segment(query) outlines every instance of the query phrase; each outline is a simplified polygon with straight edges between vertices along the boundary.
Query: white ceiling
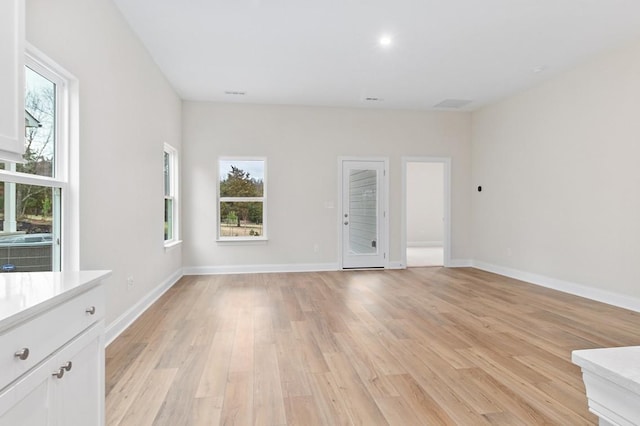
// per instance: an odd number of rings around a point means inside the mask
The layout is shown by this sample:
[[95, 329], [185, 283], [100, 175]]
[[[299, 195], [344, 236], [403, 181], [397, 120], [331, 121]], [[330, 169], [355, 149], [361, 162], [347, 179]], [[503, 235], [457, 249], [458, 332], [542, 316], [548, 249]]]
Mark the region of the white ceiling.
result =
[[[433, 109], [436, 104], [448, 99], [474, 101], [460, 110], [471, 110], [519, 91], [586, 59], [597, 52], [640, 38], [640, 0], [114, 0], [183, 100], [412, 109]], [[384, 33], [392, 38], [391, 46], [384, 48], [377, 42]], [[366, 101], [366, 97], [381, 98], [378, 102]], [[245, 92], [244, 97], [224, 92]]]

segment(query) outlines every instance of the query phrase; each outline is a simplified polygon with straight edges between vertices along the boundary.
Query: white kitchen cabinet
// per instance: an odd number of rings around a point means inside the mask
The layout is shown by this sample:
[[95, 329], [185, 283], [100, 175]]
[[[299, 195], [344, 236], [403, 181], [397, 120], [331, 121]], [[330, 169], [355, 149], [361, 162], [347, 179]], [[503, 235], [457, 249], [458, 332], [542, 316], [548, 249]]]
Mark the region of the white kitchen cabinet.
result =
[[[15, 279], [20, 282], [3, 283], [0, 276], [0, 293], [4, 290], [5, 298], [0, 294], [0, 372], [0, 426], [18, 425], [59, 426], [104, 425], [104, 290], [100, 280], [109, 274], [100, 271], [92, 273], [30, 273], [22, 275], [31, 278]], [[26, 310], [18, 308], [7, 302], [21, 300], [29, 306]], [[16, 311], [11, 315], [2, 316], [3, 301], [5, 310]], [[54, 295], [41, 296], [43, 291]], [[24, 356], [26, 348], [29, 355]], [[48, 277], [57, 277], [49, 281]]]
[[581, 367], [589, 409], [593, 413], [599, 417], [599, 426], [632, 426], [640, 424], [640, 346], [631, 346], [629, 347], [619, 347], [576, 350], [572, 352], [572, 361]]
[[102, 323], [98, 329], [94, 330], [77, 344], [73, 344], [65, 354], [57, 359], [57, 363], [53, 362], [52, 367], [66, 369], [68, 362], [72, 362], [72, 368], [61, 378], [51, 375], [52, 387], [50, 392], [56, 412], [53, 417], [57, 421], [53, 423], [60, 426], [69, 425], [99, 425], [104, 423], [104, 336]]
[[24, 150], [24, 75], [25, 13], [25, 0], [1, 0], [0, 5], [0, 151], [0, 160], [22, 161], [22, 154]]
[[[6, 409], [0, 416], [0, 426], [16, 425], [30, 426], [57, 425], [63, 426], [98, 425], [103, 424], [104, 415], [101, 401], [104, 397], [104, 383], [100, 377], [104, 372], [104, 364], [102, 331], [103, 327], [101, 323], [92, 327], [58, 353], [47, 360], [5, 391], [10, 395], [4, 408], [0, 402], [0, 413]], [[4, 400], [4, 393], [0, 398]]]

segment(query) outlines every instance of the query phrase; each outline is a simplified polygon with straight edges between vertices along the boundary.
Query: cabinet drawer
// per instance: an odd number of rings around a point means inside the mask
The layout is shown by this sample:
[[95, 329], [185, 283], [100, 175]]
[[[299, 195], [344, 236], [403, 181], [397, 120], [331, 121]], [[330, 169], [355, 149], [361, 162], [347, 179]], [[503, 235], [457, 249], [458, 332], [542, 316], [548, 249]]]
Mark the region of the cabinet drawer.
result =
[[[33, 367], [74, 337], [98, 321], [104, 318], [104, 290], [102, 286], [98, 286], [69, 300], [36, 317], [31, 318], [12, 329], [2, 336], [2, 346], [0, 350], [0, 389], [4, 388], [28, 370]], [[14, 354], [18, 352], [28, 348], [29, 355], [23, 360]]]

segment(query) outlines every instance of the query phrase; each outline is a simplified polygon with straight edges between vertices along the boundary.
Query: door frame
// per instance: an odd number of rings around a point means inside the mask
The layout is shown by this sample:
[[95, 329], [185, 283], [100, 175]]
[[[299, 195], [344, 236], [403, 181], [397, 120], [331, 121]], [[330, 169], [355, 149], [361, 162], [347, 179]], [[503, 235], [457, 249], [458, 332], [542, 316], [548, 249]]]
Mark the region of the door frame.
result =
[[388, 157], [362, 157], [340, 156], [337, 163], [338, 165], [337, 211], [338, 251], [338, 264], [339, 270], [344, 270], [343, 261], [343, 241], [344, 235], [343, 216], [343, 163], [346, 161], [371, 162], [383, 162], [384, 166], [384, 171], [380, 190], [382, 191], [382, 202], [384, 210], [383, 215], [383, 229], [379, 231], [383, 241], [381, 249], [385, 253], [383, 269], [389, 269], [389, 186], [389, 161]]
[[443, 164], [444, 172], [443, 205], [444, 225], [443, 250], [443, 267], [449, 267], [451, 263], [451, 157], [401, 157], [402, 167], [402, 174], [401, 233], [402, 263], [403, 268], [407, 268], [407, 258], [406, 254], [407, 242], [407, 167], [407, 163], [436, 163]]

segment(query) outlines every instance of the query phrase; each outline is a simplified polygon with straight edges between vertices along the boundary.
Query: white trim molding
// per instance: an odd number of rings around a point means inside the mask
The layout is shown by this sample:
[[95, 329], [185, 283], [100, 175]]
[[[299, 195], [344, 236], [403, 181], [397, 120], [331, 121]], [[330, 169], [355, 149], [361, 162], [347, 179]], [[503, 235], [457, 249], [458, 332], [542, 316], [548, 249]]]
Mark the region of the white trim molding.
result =
[[401, 261], [389, 261], [387, 268], [388, 269], [407, 269], [406, 264], [405, 264]]
[[150, 307], [155, 302], [167, 291], [183, 277], [183, 270], [179, 269], [153, 290], [150, 292], [137, 303], [106, 327], [106, 334], [105, 341], [107, 346], [113, 342], [117, 337]]
[[474, 261], [470, 259], [450, 259], [450, 261], [447, 267], [455, 268], [468, 267], [473, 267], [474, 265]]
[[529, 283], [549, 288], [570, 294], [619, 307], [635, 311], [640, 313], [640, 299], [634, 297], [595, 288], [580, 284], [562, 280], [533, 273], [496, 265], [476, 260], [472, 262], [475, 268], [505, 276]]
[[206, 275], [229, 274], [269, 273], [294, 272], [310, 272], [333, 271], [339, 270], [339, 265], [336, 263], [327, 263], [325, 264], [274, 264], [252, 265], [229, 265], [219, 266], [187, 267], [183, 268], [184, 275]]

